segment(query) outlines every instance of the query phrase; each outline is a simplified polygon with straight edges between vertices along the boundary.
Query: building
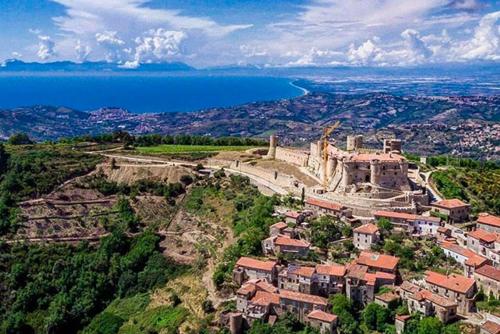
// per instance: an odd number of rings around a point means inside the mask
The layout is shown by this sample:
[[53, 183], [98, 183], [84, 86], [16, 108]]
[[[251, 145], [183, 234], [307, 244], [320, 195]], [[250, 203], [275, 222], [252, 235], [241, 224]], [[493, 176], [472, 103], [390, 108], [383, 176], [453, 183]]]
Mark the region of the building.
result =
[[411, 315], [396, 315], [395, 318], [395, 324], [396, 332], [397, 334], [401, 334], [404, 333], [405, 327], [408, 321], [412, 318]]
[[351, 211], [346, 207], [337, 203], [325, 200], [310, 197], [306, 199], [305, 204], [305, 209], [310, 210], [317, 213], [321, 215], [328, 215], [333, 216], [338, 218], [345, 217], [351, 218], [352, 214]]
[[485, 265], [477, 269], [476, 269], [473, 276], [479, 289], [480, 289], [488, 296], [492, 295], [499, 299], [500, 295], [500, 270], [490, 265]]
[[460, 246], [455, 243], [445, 241], [440, 243], [440, 246], [443, 250], [446, 256], [453, 258], [454, 260], [462, 265], [464, 269], [464, 275], [471, 278], [473, 274], [476, 269], [489, 262], [487, 258], [483, 257], [468, 249]]
[[393, 256], [371, 252], [366, 251], [362, 251], [359, 256], [354, 262], [361, 265], [367, 266], [370, 271], [378, 271], [390, 273], [395, 275], [397, 271], [397, 266], [399, 262], [399, 258]]
[[305, 217], [305, 215], [299, 212], [295, 211], [288, 211], [284, 213], [285, 221], [286, 223], [293, 224], [299, 224], [303, 222]]
[[495, 216], [488, 213], [480, 213], [478, 216], [476, 223], [478, 229], [482, 229], [486, 231], [496, 233], [500, 233], [500, 217]]
[[334, 264], [317, 264], [316, 267], [316, 272], [318, 288], [317, 289], [319, 295], [328, 296], [332, 294], [341, 293], [344, 291], [344, 279], [346, 272], [346, 268], [344, 265]]
[[289, 254], [298, 257], [305, 257], [308, 255], [310, 247], [310, 243], [303, 240], [290, 238], [289, 236], [285, 235], [278, 235], [276, 236], [272, 236], [262, 241], [263, 254], [268, 255]]
[[374, 224], [368, 223], [369, 224], [364, 224], [358, 227], [353, 230], [353, 240], [354, 246], [358, 249], [365, 250], [369, 250], [373, 244], [376, 244], [380, 239], [380, 235], [378, 227]]
[[441, 219], [437, 217], [427, 216], [418, 215], [404, 212], [399, 212], [379, 210], [373, 213], [375, 219], [379, 219], [384, 218], [390, 221], [393, 225], [395, 229], [398, 229], [412, 235], [437, 235], [438, 230], [441, 226]]
[[319, 330], [321, 334], [328, 334], [336, 332], [337, 322], [337, 316], [320, 310], [312, 310], [307, 316], [306, 322], [310, 327], [315, 328]]
[[500, 266], [500, 238], [499, 234], [481, 229], [476, 230], [472, 231], [467, 234], [467, 247], [474, 252], [489, 259], [496, 267]]
[[377, 294], [375, 297], [374, 302], [386, 308], [390, 308], [392, 304], [393, 305], [399, 301], [400, 297], [396, 292], [391, 290], [391, 291], [386, 292], [381, 294]]
[[425, 281], [428, 286], [428, 288], [431, 292], [447, 298], [457, 303], [457, 312], [463, 315], [467, 315], [475, 310], [475, 305], [474, 296], [477, 291], [474, 279], [455, 274], [448, 275], [448, 276], [427, 270], [426, 274]]
[[251, 258], [247, 257], [241, 257], [236, 263], [233, 272], [233, 280], [236, 284], [240, 285], [247, 280], [252, 279], [263, 279], [270, 283], [273, 283], [277, 281], [277, 263], [274, 261], [264, 261]]
[[412, 313], [418, 312], [426, 316], [435, 316], [444, 323], [447, 323], [456, 318], [458, 305], [456, 302], [446, 297], [440, 296], [407, 281], [404, 281], [400, 288], [400, 294], [402, 299], [407, 302], [408, 310]]
[[295, 314], [300, 321], [305, 322], [307, 319], [307, 315], [314, 310], [318, 310], [325, 311], [327, 307], [327, 300], [324, 298], [319, 296], [306, 294], [294, 291], [286, 290], [279, 290], [279, 300], [281, 308], [283, 312], [289, 312]]
[[492, 321], [488, 320], [480, 326], [480, 334], [500, 334], [500, 324], [497, 323]]
[[447, 217], [447, 221], [452, 224], [461, 223], [465, 222], [469, 220], [471, 205], [466, 203], [458, 199], [447, 199], [431, 203], [433, 213], [436, 212]]
[[281, 271], [278, 276], [278, 288], [283, 289], [309, 294], [317, 294], [317, 278], [315, 274], [316, 270], [315, 267], [309, 267], [297, 265], [289, 264], [287, 268]]

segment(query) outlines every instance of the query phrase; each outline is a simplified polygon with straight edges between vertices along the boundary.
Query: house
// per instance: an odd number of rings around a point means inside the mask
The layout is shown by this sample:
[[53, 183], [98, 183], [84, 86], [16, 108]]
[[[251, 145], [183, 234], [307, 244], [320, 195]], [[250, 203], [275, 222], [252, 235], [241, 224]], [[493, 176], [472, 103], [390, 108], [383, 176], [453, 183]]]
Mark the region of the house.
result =
[[397, 266], [399, 262], [399, 258], [389, 255], [382, 254], [366, 251], [362, 251], [358, 257], [355, 261], [358, 264], [363, 265], [368, 267], [370, 271], [378, 271], [396, 274], [397, 270]]
[[476, 269], [473, 276], [479, 288], [488, 296], [492, 295], [499, 299], [500, 295], [500, 270], [490, 265], [485, 265], [477, 269]]
[[405, 280], [400, 287], [400, 293], [401, 297], [406, 303], [411, 314], [417, 312], [422, 314], [425, 316], [435, 316], [444, 323], [446, 323], [456, 318], [457, 312], [458, 304], [452, 300], [446, 297], [440, 296], [430, 291], [420, 287]]
[[419, 215], [402, 212], [387, 211], [379, 210], [372, 213], [377, 220], [382, 218], [386, 219], [393, 224], [394, 228], [401, 230], [409, 234], [416, 235], [436, 235], [438, 230], [441, 225], [441, 219], [437, 217]]
[[386, 308], [388, 308], [395, 303], [400, 299], [400, 296], [394, 291], [389, 291], [381, 294], [377, 294], [374, 299], [374, 302]]
[[285, 235], [279, 235], [277, 236], [273, 236], [263, 240], [262, 243], [263, 253], [266, 255], [270, 255], [287, 254], [294, 255], [300, 257], [305, 257], [308, 255], [310, 247], [310, 243], [303, 240], [291, 238]]
[[486, 213], [480, 213], [478, 216], [476, 223], [478, 229], [482, 229], [486, 231], [496, 233], [500, 233], [500, 217]]
[[321, 334], [328, 334], [336, 332], [337, 322], [337, 316], [320, 310], [312, 310], [307, 316], [306, 322], [310, 327], [318, 329]]
[[452, 230], [446, 227], [442, 226], [437, 229], [437, 231], [436, 236], [437, 240], [441, 241], [445, 240], [449, 240], [450, 237], [451, 239], [452, 231]]
[[425, 281], [428, 286], [430, 291], [434, 293], [447, 298], [457, 303], [458, 304], [457, 311], [460, 314], [466, 315], [475, 310], [475, 304], [474, 297], [477, 290], [474, 279], [465, 277], [465, 276], [455, 274], [445, 275], [430, 271], [426, 271]]
[[315, 273], [315, 267], [311, 267], [289, 264], [288, 268], [284, 269], [279, 273], [278, 278], [278, 288], [283, 289], [309, 294], [316, 294], [317, 285], [317, 281]]
[[277, 278], [277, 263], [274, 261], [264, 261], [247, 257], [241, 257], [236, 263], [233, 272], [233, 280], [236, 284], [240, 285], [247, 280], [252, 279], [265, 279], [267, 282], [272, 283], [276, 282]]
[[380, 235], [378, 227], [374, 224], [368, 223], [369, 224], [364, 224], [358, 227], [353, 230], [353, 241], [354, 245], [357, 249], [366, 250], [371, 249], [371, 246], [379, 241]]
[[284, 222], [279, 222], [270, 226], [270, 228], [269, 235], [272, 237], [282, 234], [283, 234], [283, 232], [288, 226], [288, 224]]
[[305, 215], [296, 211], [288, 211], [284, 213], [285, 218], [285, 222], [288, 224], [295, 224], [297, 225], [303, 222], [305, 217]]
[[346, 272], [346, 268], [344, 265], [334, 264], [317, 264], [316, 267], [316, 272], [318, 288], [317, 289], [319, 295], [328, 296], [337, 293], [342, 293], [344, 289], [344, 279]]
[[374, 301], [375, 295], [378, 290], [381, 286], [388, 285], [393, 286], [397, 277], [393, 274], [379, 271], [373, 272], [369, 272], [369, 266], [357, 264], [354, 262], [347, 267], [346, 282], [346, 296], [350, 299], [364, 305]]
[[500, 235], [495, 232], [490, 232], [486, 230], [481, 229], [477, 229], [472, 231], [467, 234], [467, 247], [471, 250], [478, 254], [487, 258], [492, 261], [495, 266], [500, 266]]
[[401, 334], [404, 333], [405, 327], [408, 321], [412, 318], [411, 315], [396, 315], [395, 318], [395, 324], [396, 332], [397, 334]]
[[345, 217], [349, 218], [352, 217], [352, 213], [350, 209], [337, 203], [325, 200], [314, 198], [308, 198], [305, 202], [305, 208], [314, 212], [320, 215], [328, 215], [338, 217], [338, 218]]
[[440, 243], [440, 246], [443, 250], [446, 256], [453, 258], [457, 262], [463, 266], [464, 270], [464, 275], [471, 278], [475, 270], [481, 266], [489, 262], [487, 258], [483, 257], [468, 249], [460, 246], [453, 242], [444, 241]]
[[492, 321], [488, 320], [480, 326], [480, 334], [500, 334], [500, 324], [497, 323]]
[[307, 316], [310, 312], [314, 310], [318, 310], [325, 311], [327, 307], [327, 300], [324, 298], [319, 296], [306, 294], [294, 291], [286, 290], [279, 290], [279, 300], [282, 312], [290, 312], [296, 315], [300, 321], [305, 322]]
[[247, 312], [248, 303], [255, 295], [257, 291], [261, 291], [271, 293], [277, 293], [278, 289], [264, 279], [251, 279], [246, 282], [237, 290], [236, 295], [236, 307], [239, 312]]
[[465, 203], [458, 199], [447, 199], [431, 203], [432, 211], [447, 216], [448, 223], [462, 223], [468, 221], [471, 207], [470, 204]]

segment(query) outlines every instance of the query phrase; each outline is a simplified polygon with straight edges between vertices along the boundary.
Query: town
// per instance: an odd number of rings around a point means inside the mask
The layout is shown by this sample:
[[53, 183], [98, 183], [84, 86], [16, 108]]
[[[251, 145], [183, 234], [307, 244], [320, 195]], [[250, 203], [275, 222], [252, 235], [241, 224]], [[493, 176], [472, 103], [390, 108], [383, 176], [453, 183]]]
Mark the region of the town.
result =
[[[331, 309], [331, 299], [341, 294], [357, 306], [366, 307], [373, 304], [396, 312], [394, 326], [396, 333], [402, 333], [414, 314], [436, 317], [443, 325], [462, 320], [485, 334], [500, 334], [500, 316], [477, 307], [477, 303], [498, 300], [500, 284], [500, 217], [484, 212], [472, 216], [471, 205], [460, 200], [439, 198], [417, 167], [411, 165], [402, 154], [402, 141], [394, 139], [386, 139], [381, 150], [363, 149], [363, 136], [348, 136], [346, 150], [339, 149], [328, 137], [336, 126], [325, 130], [320, 141], [312, 143], [310, 151], [279, 147], [277, 136], [271, 136], [269, 150], [264, 160], [275, 162], [275, 171], [264, 171], [258, 164], [245, 166], [243, 162], [234, 162], [232, 168], [254, 175], [301, 198], [298, 205], [274, 209], [280, 221], [270, 226], [268, 237], [262, 241], [262, 258], [242, 257], [237, 260], [231, 277], [235, 286], [236, 310], [223, 313], [220, 320], [233, 334], [240, 333], [249, 328], [257, 321], [272, 324], [285, 314], [292, 314], [300, 321], [324, 333], [335, 333], [345, 325]], [[322, 231], [313, 227], [319, 221], [327, 222], [325, 228], [343, 230], [334, 246], [336, 253], [318, 246], [318, 234]], [[297, 167], [293, 176], [277, 172], [282, 163]]]

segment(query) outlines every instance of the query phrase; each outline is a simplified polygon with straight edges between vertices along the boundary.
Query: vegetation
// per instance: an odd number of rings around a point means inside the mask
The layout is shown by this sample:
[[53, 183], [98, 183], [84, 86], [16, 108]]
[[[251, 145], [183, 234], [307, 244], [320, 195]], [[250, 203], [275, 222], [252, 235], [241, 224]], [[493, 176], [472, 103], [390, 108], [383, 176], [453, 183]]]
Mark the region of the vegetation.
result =
[[137, 150], [138, 152], [146, 154], [169, 154], [182, 153], [205, 152], [209, 152], [232, 151], [243, 151], [256, 146], [230, 146], [200, 145], [160, 145], [156, 146], [138, 147]]
[[247, 333], [250, 334], [308, 334], [319, 334], [319, 330], [306, 326], [300, 322], [299, 322], [292, 314], [288, 313], [278, 319], [276, 323], [272, 327], [269, 324], [256, 321]]
[[18, 133], [9, 137], [7, 143], [11, 145], [29, 145], [34, 143], [28, 136], [27, 134], [23, 133]]
[[[17, 333], [31, 328], [37, 332], [60, 333], [75, 333], [88, 323], [116, 297], [126, 297], [145, 292], [157, 286], [163, 285], [169, 279], [182, 272], [182, 268], [167, 261], [158, 250], [159, 238], [149, 231], [131, 239], [124, 233], [117, 229], [108, 237], [104, 238], [98, 247], [94, 248], [86, 243], [75, 246], [53, 244], [49, 246], [33, 245], [2, 246], [0, 263], [0, 267], [5, 268], [0, 274], [0, 298], [3, 302], [0, 306], [0, 333]], [[88, 330], [93, 334], [92, 328], [103, 328], [103, 324], [107, 324], [106, 331], [98, 331], [109, 333], [121, 324], [124, 315], [108, 312], [93, 320], [93, 324]], [[41, 314], [42, 321], [35, 325], [29, 321], [31, 314]], [[128, 309], [135, 306], [128, 303]]]
[[315, 246], [323, 249], [327, 248], [330, 242], [338, 240], [342, 237], [343, 233], [342, 232], [345, 225], [338, 220], [330, 216], [324, 215], [313, 220], [310, 225], [310, 237], [311, 243]]

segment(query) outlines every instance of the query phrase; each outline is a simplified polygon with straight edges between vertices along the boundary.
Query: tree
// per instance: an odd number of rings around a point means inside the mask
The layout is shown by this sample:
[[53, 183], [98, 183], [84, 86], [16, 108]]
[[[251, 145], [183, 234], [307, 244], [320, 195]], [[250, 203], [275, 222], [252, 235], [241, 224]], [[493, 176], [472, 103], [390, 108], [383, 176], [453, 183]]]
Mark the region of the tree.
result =
[[418, 334], [441, 334], [441, 331], [443, 327], [443, 325], [440, 320], [434, 317], [426, 317], [421, 320], [420, 321], [418, 325]]
[[327, 248], [328, 244], [333, 241], [341, 239], [341, 232], [338, 223], [332, 217], [324, 215], [316, 219], [311, 223], [311, 227], [310, 231], [311, 235], [311, 240], [312, 244], [323, 249]]
[[8, 166], [8, 162], [10, 157], [9, 153], [5, 151], [5, 148], [3, 144], [1, 142], [0, 144], [0, 175], [4, 173], [6, 171]]
[[33, 141], [29, 138], [27, 134], [23, 133], [16, 133], [9, 137], [8, 142], [11, 145], [28, 145], [33, 144]]
[[357, 333], [358, 327], [358, 323], [355, 319], [354, 314], [354, 308], [352, 303], [345, 295], [341, 294], [336, 294], [329, 300], [332, 305], [332, 312], [338, 316], [340, 325], [339, 332], [345, 334], [352, 334]]
[[368, 328], [372, 330], [376, 330], [380, 332], [384, 331], [386, 325], [390, 323], [391, 318], [389, 310], [375, 303], [370, 303], [365, 308], [362, 313], [362, 317], [364, 322]]
[[392, 230], [393, 228], [393, 226], [390, 221], [386, 218], [381, 218], [377, 220], [377, 225], [381, 231], [381, 232], [384, 236], [388, 236]]

